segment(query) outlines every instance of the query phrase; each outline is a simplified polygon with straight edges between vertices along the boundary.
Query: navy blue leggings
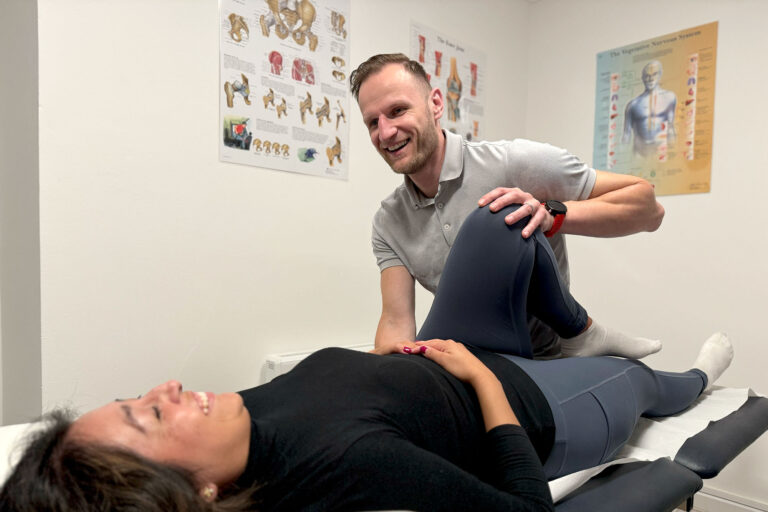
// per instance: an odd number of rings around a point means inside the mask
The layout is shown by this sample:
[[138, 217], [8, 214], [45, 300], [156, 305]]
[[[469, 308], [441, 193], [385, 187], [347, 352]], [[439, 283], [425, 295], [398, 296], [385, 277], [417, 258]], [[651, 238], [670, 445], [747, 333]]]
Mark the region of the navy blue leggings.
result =
[[449, 253], [430, 311], [416, 339], [449, 338], [494, 351], [531, 358], [532, 350], [527, 318], [529, 312], [554, 330], [560, 337], [570, 338], [580, 333], [587, 325], [587, 312], [574, 299], [560, 278], [555, 256], [544, 235], [538, 229], [528, 240], [521, 237], [521, 230], [528, 221], [528, 217], [509, 227], [502, 218], [519, 207], [511, 206], [495, 214], [486, 207], [477, 209], [466, 218]]
[[681, 373], [657, 372], [637, 361], [610, 357], [571, 358], [548, 361], [531, 361], [531, 342], [526, 320], [527, 311], [539, 318], [564, 338], [573, 337], [585, 328], [588, 314], [576, 301], [560, 279], [554, 255], [546, 239], [538, 229], [530, 239], [523, 239], [521, 232], [529, 216], [512, 226], [505, 225], [504, 216], [519, 207], [513, 205], [493, 215], [487, 207], [475, 211], [467, 217], [449, 254], [430, 312], [416, 339], [423, 340], [437, 338], [452, 339], [488, 350], [499, 352], [524, 370], [541, 389], [551, 408], [556, 427], [555, 444], [543, 468], [550, 479], [609, 461], [629, 438], [640, 415], [665, 416], [684, 410], [700, 395], [707, 383], [707, 375], [696, 369]]

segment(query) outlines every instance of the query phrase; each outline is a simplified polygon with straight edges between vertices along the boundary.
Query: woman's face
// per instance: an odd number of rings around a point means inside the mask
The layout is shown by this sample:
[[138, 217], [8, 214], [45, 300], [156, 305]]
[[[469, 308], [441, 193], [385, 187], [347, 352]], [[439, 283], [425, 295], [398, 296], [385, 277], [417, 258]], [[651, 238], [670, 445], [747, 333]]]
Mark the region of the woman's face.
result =
[[233, 481], [244, 471], [247, 459], [250, 439], [250, 416], [239, 395], [235, 393], [218, 394], [186, 391], [182, 392], [181, 383], [172, 380], [158, 386], [139, 398], [115, 401], [85, 414], [74, 422], [69, 434], [75, 438], [126, 448], [155, 461], [176, 464], [195, 472], [201, 484], [212, 482], [220, 486]]

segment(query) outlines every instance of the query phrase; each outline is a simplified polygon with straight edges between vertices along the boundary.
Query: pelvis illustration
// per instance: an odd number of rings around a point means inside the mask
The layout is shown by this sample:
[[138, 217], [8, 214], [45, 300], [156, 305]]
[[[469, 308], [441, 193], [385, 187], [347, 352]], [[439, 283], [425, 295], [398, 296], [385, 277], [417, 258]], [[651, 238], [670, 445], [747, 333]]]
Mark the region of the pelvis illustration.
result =
[[284, 39], [291, 35], [296, 44], [303, 45], [309, 39], [309, 49], [315, 52], [318, 42], [318, 37], [310, 31], [316, 17], [316, 10], [313, 4], [308, 0], [265, 0], [271, 12], [260, 16], [260, 23], [263, 35], [269, 38], [271, 26], [275, 28], [275, 33], [280, 39]]

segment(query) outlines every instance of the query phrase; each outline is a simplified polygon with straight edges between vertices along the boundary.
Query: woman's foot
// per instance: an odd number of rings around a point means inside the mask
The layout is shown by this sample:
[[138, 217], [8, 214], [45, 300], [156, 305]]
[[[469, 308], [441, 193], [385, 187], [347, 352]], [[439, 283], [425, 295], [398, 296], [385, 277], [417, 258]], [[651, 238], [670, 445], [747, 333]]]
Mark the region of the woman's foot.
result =
[[602, 326], [591, 320], [591, 324], [584, 332], [570, 339], [563, 339], [561, 343], [561, 351], [564, 357], [616, 356], [635, 359], [639, 359], [659, 351], [662, 345], [660, 340], [656, 340], [639, 337], [631, 337], [613, 329]]
[[704, 391], [709, 391], [715, 382], [729, 366], [733, 358], [734, 352], [732, 344], [726, 335], [722, 332], [718, 332], [709, 337], [704, 343], [695, 362], [694, 361], [693, 367], [700, 370], [706, 374], [708, 379], [707, 385]]

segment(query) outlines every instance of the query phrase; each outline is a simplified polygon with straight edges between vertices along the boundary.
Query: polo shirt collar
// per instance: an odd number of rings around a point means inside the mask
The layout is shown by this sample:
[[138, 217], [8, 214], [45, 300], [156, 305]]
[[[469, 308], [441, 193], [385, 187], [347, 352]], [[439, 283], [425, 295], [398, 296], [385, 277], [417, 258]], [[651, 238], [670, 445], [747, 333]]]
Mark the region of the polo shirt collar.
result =
[[[439, 179], [439, 184], [459, 178], [463, 172], [462, 141], [462, 136], [443, 130], [445, 138], [445, 155]], [[427, 198], [418, 190], [408, 175], [404, 176], [404, 186], [410, 200], [415, 208], [428, 206], [434, 203], [434, 198]], [[440, 184], [438, 190], [438, 196], [440, 193]]]

